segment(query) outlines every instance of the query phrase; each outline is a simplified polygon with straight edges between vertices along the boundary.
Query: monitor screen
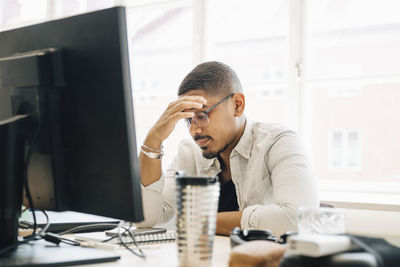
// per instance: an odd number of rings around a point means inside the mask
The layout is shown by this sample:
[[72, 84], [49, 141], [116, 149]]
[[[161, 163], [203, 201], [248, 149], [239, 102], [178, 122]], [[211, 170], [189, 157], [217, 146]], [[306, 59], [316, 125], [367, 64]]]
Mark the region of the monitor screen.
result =
[[114, 7], [98, 11], [55, 20], [16, 29], [0, 32], [0, 120], [18, 114], [31, 114], [35, 119], [32, 148], [33, 152], [29, 167], [28, 178], [35, 206], [49, 210], [70, 210], [106, 216], [136, 222], [143, 220], [139, 167], [137, 155], [130, 73], [125, 12], [125, 7]]

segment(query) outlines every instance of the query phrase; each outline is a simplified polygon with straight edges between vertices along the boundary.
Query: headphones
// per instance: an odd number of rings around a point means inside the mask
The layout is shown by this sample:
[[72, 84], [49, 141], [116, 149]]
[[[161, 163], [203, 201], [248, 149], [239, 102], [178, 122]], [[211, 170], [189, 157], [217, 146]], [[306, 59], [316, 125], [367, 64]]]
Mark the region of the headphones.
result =
[[265, 240], [274, 242], [278, 242], [278, 238], [277, 238], [268, 230], [242, 230], [238, 227], [236, 227], [230, 232], [231, 247], [233, 247], [246, 242], [248, 241], [257, 240]]
[[238, 227], [236, 227], [231, 231], [230, 235], [231, 247], [232, 248], [248, 241], [259, 240], [273, 241], [272, 242], [284, 244], [286, 241], [287, 237], [291, 235], [296, 234], [296, 232], [288, 232], [282, 235], [280, 240], [276, 237], [268, 230], [242, 230]]

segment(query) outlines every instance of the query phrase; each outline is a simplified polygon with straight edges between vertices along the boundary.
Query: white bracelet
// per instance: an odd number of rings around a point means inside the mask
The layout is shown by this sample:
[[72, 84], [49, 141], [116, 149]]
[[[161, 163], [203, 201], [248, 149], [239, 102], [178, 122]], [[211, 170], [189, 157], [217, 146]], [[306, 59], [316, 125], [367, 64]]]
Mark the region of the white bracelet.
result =
[[163, 157], [164, 153], [162, 150], [158, 153], [150, 152], [148, 152], [142, 149], [143, 145], [140, 149], [141, 153], [142, 153], [148, 157], [154, 159], [161, 159]]
[[142, 144], [142, 147], [152, 152], [161, 153], [163, 149], [163, 146], [161, 146], [161, 149], [154, 149], [149, 147], [144, 144]]

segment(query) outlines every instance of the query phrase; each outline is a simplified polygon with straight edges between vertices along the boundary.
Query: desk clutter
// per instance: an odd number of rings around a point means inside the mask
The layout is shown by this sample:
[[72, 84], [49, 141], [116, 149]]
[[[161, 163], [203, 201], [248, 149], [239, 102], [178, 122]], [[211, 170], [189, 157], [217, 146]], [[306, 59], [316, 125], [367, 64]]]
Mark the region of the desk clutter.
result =
[[139, 244], [153, 244], [157, 243], [174, 242], [176, 237], [176, 233], [174, 231], [168, 232], [168, 231], [164, 233], [159, 233], [140, 235], [135, 236], [136, 242]]
[[275, 242], [262, 240], [254, 240], [239, 245], [234, 247], [231, 252], [229, 262], [229, 267], [241, 267], [245, 266], [250, 267], [266, 266], [271, 267], [278, 267], [283, 256], [286, 250], [286, 246]]
[[[124, 247], [137, 256], [144, 259], [146, 257], [141, 249], [139, 245], [170, 242], [175, 242], [175, 231], [168, 231], [164, 228], [137, 228], [132, 223], [128, 223], [110, 218], [74, 212], [47, 212], [45, 211], [35, 212], [36, 216], [34, 218], [32, 213], [28, 209], [19, 220], [19, 233], [18, 242], [12, 245], [0, 249], [0, 266], [63, 266], [104, 262], [115, 261], [121, 258], [116, 252], [117, 248]], [[33, 218], [37, 219], [31, 222]]]
[[[176, 231], [168, 230], [164, 228], [136, 228], [131, 230], [130, 230], [135, 239], [135, 242], [140, 245], [141, 244], [154, 244], [159, 243], [174, 242], [176, 238]], [[118, 233], [114, 230], [106, 231], [105, 235], [102, 233], [84, 233], [75, 235], [75, 240], [79, 241], [88, 242], [103, 242], [109, 239], [106, 243], [111, 244], [120, 244], [120, 241], [118, 237]], [[123, 243], [130, 244], [134, 243], [131, 236], [124, 232], [121, 236]]]
[[395, 246], [380, 238], [376, 238], [351, 235], [332, 235], [320, 234], [308, 235], [295, 234], [288, 236], [287, 243], [283, 244], [272, 240], [257, 240], [253, 239], [233, 247], [230, 254], [229, 267], [253, 266], [279, 267], [396, 267], [400, 266], [400, 248]]
[[37, 240], [37, 241], [26, 243], [21, 245], [15, 250], [2, 255], [0, 258], [0, 266], [4, 267], [13, 266], [64, 266], [94, 263], [111, 262], [119, 260], [120, 256], [111, 251], [107, 251], [100, 249], [77, 246], [73, 246], [65, 244], [58, 244], [60, 245], [51, 244], [43, 240]]

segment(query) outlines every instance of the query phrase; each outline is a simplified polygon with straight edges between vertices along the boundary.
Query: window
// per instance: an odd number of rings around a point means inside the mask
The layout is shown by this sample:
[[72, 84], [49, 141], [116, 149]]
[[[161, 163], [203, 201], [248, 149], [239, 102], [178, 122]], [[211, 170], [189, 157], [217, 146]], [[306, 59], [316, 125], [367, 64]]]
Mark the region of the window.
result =
[[339, 82], [330, 82], [330, 83], [326, 85], [327, 90], [329, 90], [329, 97], [345, 98], [352, 97], [361, 97], [363, 92], [362, 87], [364, 86], [359, 83], [355, 82], [345, 82], [347, 83]]
[[[329, 163], [329, 168], [335, 171], [340, 171], [349, 172], [360, 171], [361, 165], [361, 142], [360, 137], [358, 131], [333, 131], [330, 136], [331, 138], [328, 143], [329, 145], [328, 149], [330, 158]], [[337, 173], [333, 179], [337, 179]]]
[[[200, 61], [219, 60], [231, 65], [238, 73], [246, 94], [246, 114], [254, 120], [270, 123], [274, 122], [286, 124], [299, 131], [308, 148], [323, 190], [381, 192], [400, 195], [400, 141], [400, 15], [400, 1], [394, 0], [267, 0], [242, 1], [238, 0], [10, 0], [2, 0], [0, 4], [0, 30], [26, 23], [84, 12], [123, 3], [127, 8], [128, 31], [138, 144], [142, 142], [149, 129], [164, 110], [169, 102], [176, 98], [176, 91], [183, 77]], [[175, 154], [177, 140], [188, 136], [187, 128], [181, 123], [164, 145], [166, 153], [164, 165], [169, 164]], [[394, 204], [400, 205], [400, 200]]]
[[[142, 143], [148, 131], [167, 107], [168, 103], [176, 99], [177, 89], [182, 79], [192, 69], [192, 56], [193, 14], [190, 2], [179, 2], [171, 4], [152, 5], [128, 8], [127, 13], [129, 46], [132, 83], [134, 94], [135, 119], [138, 144]], [[172, 135], [164, 144], [165, 155], [163, 159], [164, 167], [168, 166], [177, 152], [177, 140], [189, 137], [187, 129], [182, 121], [176, 128]]]
[[246, 113], [251, 119], [266, 122], [276, 122], [287, 124], [288, 120], [287, 108], [288, 102], [286, 93], [288, 85], [287, 78], [287, 69], [289, 17], [289, 1], [276, 1], [254, 0], [250, 3], [246, 1], [234, 0], [217, 0], [209, 1], [209, 25], [208, 30], [209, 50], [208, 59], [221, 61], [227, 63], [237, 72], [246, 95]]
[[[305, 63], [303, 87], [308, 103], [308, 117], [304, 118], [308, 125], [304, 125], [312, 134], [313, 138], [307, 141], [312, 152], [318, 176], [322, 183], [326, 181], [358, 182], [360, 187], [363, 182], [385, 183], [393, 182], [400, 183], [398, 178], [399, 168], [398, 152], [400, 148], [398, 140], [400, 133], [400, 56], [400, 18], [397, 11], [400, 7], [400, 3], [396, 1], [325, 0], [321, 1], [309, 0], [307, 4], [305, 28], [308, 35], [304, 36], [305, 40]], [[330, 140], [328, 148], [324, 145], [327, 135]], [[357, 129], [357, 131], [346, 130], [333, 131], [329, 129], [349, 129]], [[329, 155], [325, 163], [324, 155]]]
[[0, 25], [7, 26], [19, 26], [25, 23], [25, 24], [34, 22], [46, 19], [47, 15], [47, 0], [38, 0], [34, 1], [28, 0], [4, 0], [0, 2]]
[[55, 11], [54, 13], [55, 17], [62, 17], [77, 14], [79, 13], [92, 11], [105, 8], [110, 7], [114, 4], [114, 0], [54, 0], [52, 1], [55, 5]]

